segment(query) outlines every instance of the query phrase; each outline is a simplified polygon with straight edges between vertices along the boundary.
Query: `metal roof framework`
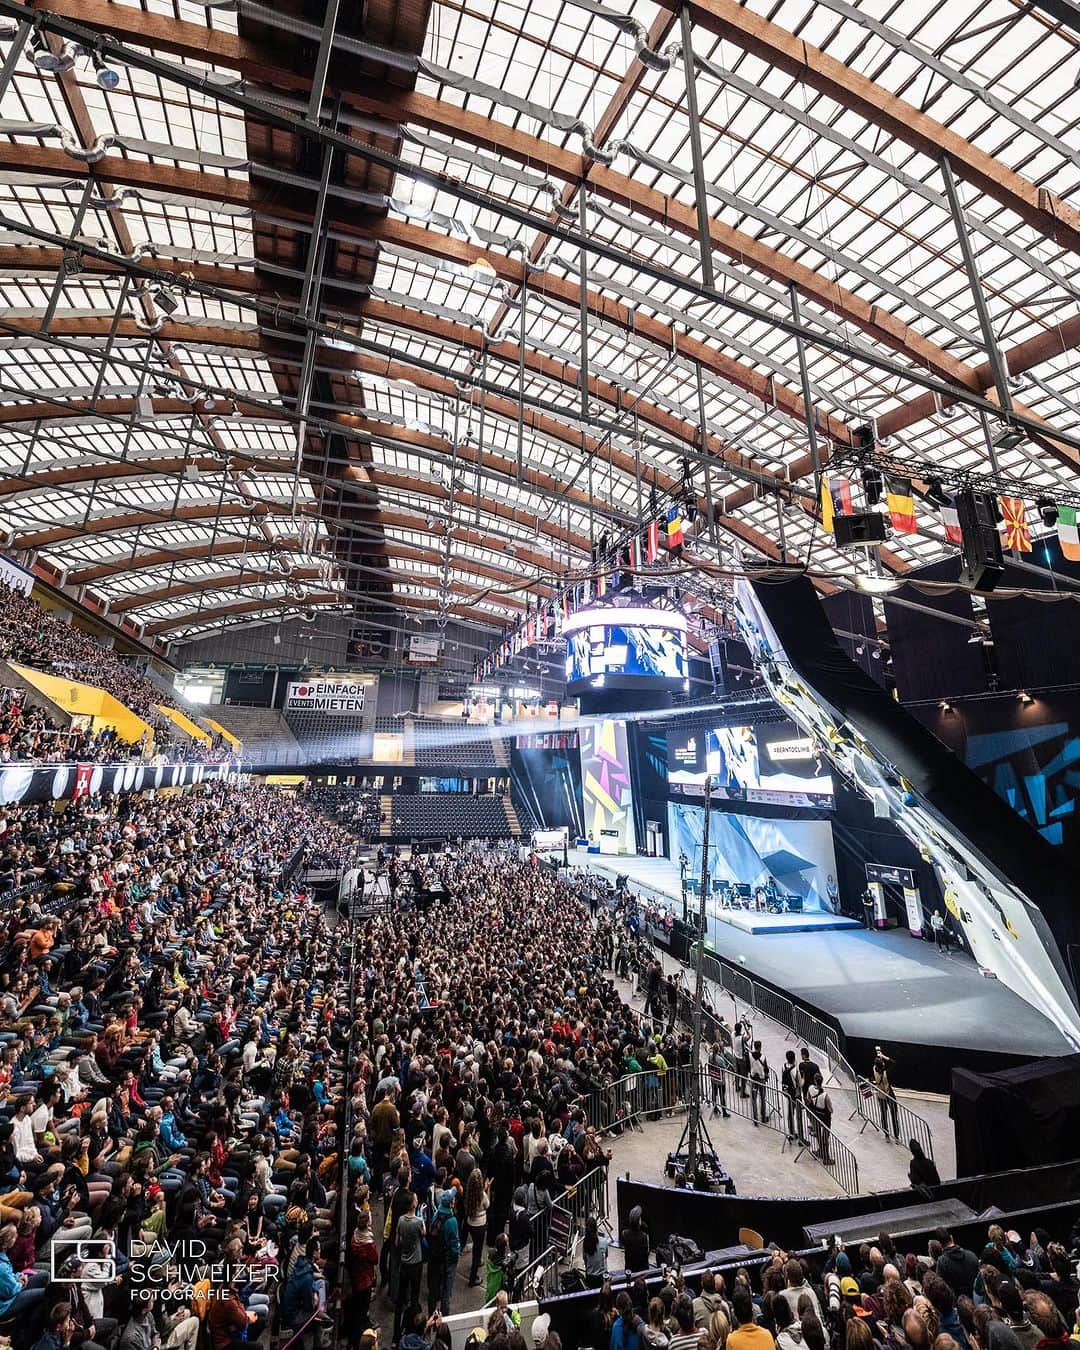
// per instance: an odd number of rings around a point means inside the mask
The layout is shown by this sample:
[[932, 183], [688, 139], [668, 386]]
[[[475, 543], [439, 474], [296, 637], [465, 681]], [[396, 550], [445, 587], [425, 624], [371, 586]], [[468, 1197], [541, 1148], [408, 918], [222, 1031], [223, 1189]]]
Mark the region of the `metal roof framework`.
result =
[[[643, 519], [652, 491], [676, 491], [688, 457], [707, 528], [694, 543], [699, 555], [800, 558], [822, 574], [851, 568], [816, 528], [813, 469], [869, 423], [892, 456], [1023, 479], [1033, 495], [1076, 490], [1080, 216], [1076, 209], [1080, 38], [1050, 7], [992, 3], [694, 0], [686, 8], [580, 0], [419, 3], [309, 6], [85, 0], [0, 1], [10, 27], [0, 79], [0, 520], [11, 548], [35, 553], [168, 642], [308, 608], [465, 615], [497, 629], [519, 615], [524, 589], [549, 592], [560, 574], [585, 567], [592, 539]], [[943, 531], [932, 525], [883, 549], [882, 564], [897, 573], [943, 555]], [[1009, 424], [1024, 433], [1012, 445], [993, 444]]]

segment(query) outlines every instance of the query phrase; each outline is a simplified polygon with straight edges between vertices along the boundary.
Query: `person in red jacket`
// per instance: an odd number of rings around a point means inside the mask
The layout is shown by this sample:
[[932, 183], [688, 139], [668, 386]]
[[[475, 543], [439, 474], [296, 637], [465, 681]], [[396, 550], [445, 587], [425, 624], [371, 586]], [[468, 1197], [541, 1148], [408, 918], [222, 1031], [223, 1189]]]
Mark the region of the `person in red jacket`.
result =
[[350, 1242], [348, 1262], [351, 1295], [345, 1313], [345, 1325], [349, 1347], [358, 1347], [364, 1331], [371, 1327], [369, 1312], [373, 1289], [379, 1265], [379, 1254], [372, 1234], [370, 1212], [360, 1209]]

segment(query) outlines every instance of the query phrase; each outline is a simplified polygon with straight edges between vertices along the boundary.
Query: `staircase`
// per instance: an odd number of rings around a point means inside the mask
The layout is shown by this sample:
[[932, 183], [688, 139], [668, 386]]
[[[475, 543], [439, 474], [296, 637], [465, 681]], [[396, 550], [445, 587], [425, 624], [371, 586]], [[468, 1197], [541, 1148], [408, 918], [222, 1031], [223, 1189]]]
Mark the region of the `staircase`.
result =
[[389, 794], [382, 794], [379, 799], [379, 805], [381, 816], [378, 838], [389, 838], [392, 833], [393, 797]]
[[508, 738], [500, 735], [492, 735], [491, 742], [494, 755], [494, 761], [499, 767], [510, 769], [510, 759], [508, 745]]
[[243, 744], [243, 759], [245, 763], [287, 766], [301, 764], [305, 758], [300, 746], [292, 734], [281, 712], [276, 709], [238, 707], [215, 705], [204, 710], [225, 728], [239, 738]]
[[520, 838], [522, 834], [522, 828], [515, 808], [509, 797], [504, 798], [504, 805], [507, 818], [513, 838]]

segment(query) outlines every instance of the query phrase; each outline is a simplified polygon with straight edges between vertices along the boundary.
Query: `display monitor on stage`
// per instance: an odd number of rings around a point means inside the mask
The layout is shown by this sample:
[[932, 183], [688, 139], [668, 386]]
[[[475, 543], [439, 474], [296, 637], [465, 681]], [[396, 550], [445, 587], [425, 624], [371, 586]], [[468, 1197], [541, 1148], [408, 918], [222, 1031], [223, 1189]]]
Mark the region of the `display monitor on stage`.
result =
[[707, 772], [713, 776], [713, 795], [719, 799], [794, 808], [830, 809], [833, 804], [833, 782], [827, 767], [823, 764], [813, 739], [801, 733], [793, 723], [784, 721], [753, 726], [738, 725], [707, 729], [673, 730], [668, 733], [668, 783], [675, 791], [690, 789], [691, 796], [703, 789]]
[[651, 688], [670, 690], [682, 688], [687, 677], [686, 644], [686, 618], [681, 612], [640, 605], [631, 607], [595, 606], [575, 612], [566, 622], [564, 629], [567, 642], [566, 661], [566, 692], [572, 695], [588, 690], [637, 690]]

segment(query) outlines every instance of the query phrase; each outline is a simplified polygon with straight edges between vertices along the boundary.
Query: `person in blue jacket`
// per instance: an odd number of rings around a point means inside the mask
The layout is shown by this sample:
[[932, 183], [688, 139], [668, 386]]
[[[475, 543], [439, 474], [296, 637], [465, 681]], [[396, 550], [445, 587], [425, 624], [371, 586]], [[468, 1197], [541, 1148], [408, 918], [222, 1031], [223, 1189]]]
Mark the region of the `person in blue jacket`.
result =
[[[7, 1320], [16, 1317], [23, 1318], [29, 1314], [30, 1325], [34, 1327], [49, 1278], [47, 1273], [22, 1272], [18, 1274], [14, 1271], [9, 1255], [18, 1235], [17, 1225], [10, 1223], [0, 1227], [0, 1319]], [[23, 1339], [34, 1339], [28, 1336]]]
[[455, 1213], [457, 1191], [447, 1188], [439, 1194], [437, 1208], [427, 1230], [428, 1252], [428, 1313], [433, 1314], [437, 1303], [444, 1317], [449, 1315], [453, 1288], [461, 1250], [460, 1229]]

